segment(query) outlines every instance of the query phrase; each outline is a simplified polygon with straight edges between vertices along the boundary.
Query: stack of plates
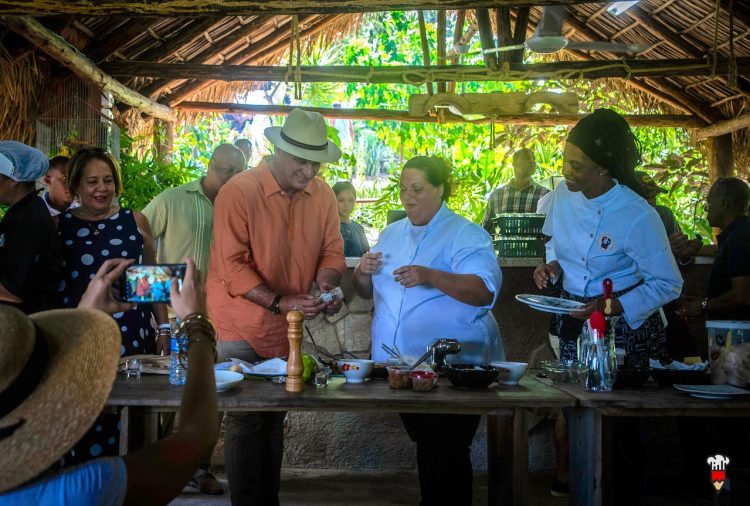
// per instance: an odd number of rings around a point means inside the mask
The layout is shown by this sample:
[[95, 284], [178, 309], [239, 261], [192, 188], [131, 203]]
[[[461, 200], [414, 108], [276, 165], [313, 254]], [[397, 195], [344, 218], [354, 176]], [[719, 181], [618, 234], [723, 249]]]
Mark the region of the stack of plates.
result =
[[533, 309], [549, 313], [566, 314], [577, 311], [583, 308], [585, 304], [576, 301], [565, 299], [541, 295], [527, 294], [519, 294], [514, 297], [520, 302], [526, 304]]

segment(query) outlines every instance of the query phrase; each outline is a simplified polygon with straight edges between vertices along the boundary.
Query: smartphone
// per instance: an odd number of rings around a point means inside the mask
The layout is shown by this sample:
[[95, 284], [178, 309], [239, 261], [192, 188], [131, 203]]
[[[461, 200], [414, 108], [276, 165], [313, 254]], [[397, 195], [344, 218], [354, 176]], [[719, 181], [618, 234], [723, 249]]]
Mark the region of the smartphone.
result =
[[159, 264], [153, 265], [135, 264], [130, 266], [125, 270], [120, 279], [120, 297], [122, 301], [136, 303], [171, 303], [170, 295], [171, 279], [177, 277], [181, 286], [186, 270], [186, 264]]

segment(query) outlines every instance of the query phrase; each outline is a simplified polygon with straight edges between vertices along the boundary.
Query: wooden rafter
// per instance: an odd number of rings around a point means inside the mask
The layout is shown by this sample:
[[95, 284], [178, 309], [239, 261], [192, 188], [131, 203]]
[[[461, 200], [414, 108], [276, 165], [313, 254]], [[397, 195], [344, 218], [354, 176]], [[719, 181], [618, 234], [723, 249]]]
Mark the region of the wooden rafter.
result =
[[[411, 116], [407, 111], [376, 109], [350, 109], [307, 107], [300, 107], [303, 109], [318, 112], [325, 117], [338, 119], [435, 123], [439, 122], [452, 123], [489, 123], [490, 119], [468, 121], [459, 116], [446, 111], [441, 113], [441, 117], [432, 116]], [[238, 104], [202, 102], [183, 102], [176, 108], [188, 112], [275, 115], [285, 115], [298, 106]], [[573, 125], [586, 115], [567, 114], [524, 113], [526, 114], [501, 114], [492, 119], [495, 123], [502, 124], [545, 126]], [[636, 126], [697, 128], [706, 125], [703, 121], [693, 115], [624, 115], [630, 126]]]
[[169, 121], [175, 121], [176, 115], [171, 108], [153, 101], [124, 85], [105, 73], [83, 54], [55, 33], [45, 27], [33, 18], [24, 16], [3, 16], [0, 20], [9, 28], [26, 39], [41, 50], [78, 75], [95, 83], [101, 90], [111, 92], [116, 99], [139, 109], [155, 117]]
[[161, 18], [151, 17], [141, 18], [128, 20], [116, 33], [110, 34], [103, 39], [98, 41], [87, 53], [90, 59], [97, 63], [104, 61], [121, 48], [132, 41], [138, 36], [162, 19]]
[[[507, 71], [492, 71], [481, 65], [418, 66], [414, 65], [362, 66], [301, 66], [301, 82], [353, 82], [422, 84], [426, 82], [509, 81], [549, 78], [565, 79], [578, 78], [586, 79], [685, 76], [711, 75], [712, 65], [703, 59], [632, 60], [611, 60], [561, 61], [556, 62], [525, 64], [510, 63]], [[125, 62], [109, 62], [102, 64], [101, 68], [116, 77], [146, 77], [166, 79], [185, 79], [235, 81], [283, 81], [288, 78], [286, 66], [212, 65], [189, 63], [155, 63], [139, 61]], [[736, 60], [741, 72], [750, 73], [750, 57], [744, 57]], [[723, 58], [717, 62], [717, 68], [725, 72], [730, 66], [729, 59]]]
[[[515, 17], [515, 23], [512, 44], [522, 44], [526, 40], [529, 22], [530, 12], [530, 7], [519, 7], [517, 14]], [[524, 49], [521, 49], [516, 51], [511, 52], [511, 61], [515, 63], [521, 63], [523, 60]]]
[[169, 0], [154, 1], [134, 0], [99, 0], [95, 2], [88, 0], [0, 0], [0, 14], [37, 16], [71, 14], [92, 16], [117, 14], [169, 16], [199, 16], [216, 15], [223, 16], [236, 15], [265, 14], [285, 15], [317, 13], [321, 14], [412, 10], [486, 8], [502, 5], [524, 6], [562, 4], [571, 5], [585, 3], [605, 3], [605, 0], [363, 0], [355, 2], [347, 0], [280, 0], [272, 2], [265, 0]]
[[[447, 35], [446, 31], [447, 21], [447, 13], [444, 9], [437, 12], [437, 65], [446, 65], [446, 39]], [[438, 83], [437, 88], [438, 92], [446, 92], [446, 83]]]
[[[288, 16], [281, 19], [272, 16], [261, 20], [257, 19], [247, 24], [234, 33], [232, 37], [222, 39], [216, 44], [205, 49], [192, 57], [191, 61], [207, 64], [213, 62], [219, 57], [226, 59], [224, 51], [231, 49], [244, 43], [251, 44], [245, 40], [249, 37], [259, 37], [263, 34], [272, 34], [274, 30], [282, 27], [291, 20]], [[158, 80], [139, 90], [139, 91], [148, 97], [156, 99], [164, 91], [170, 88], [178, 85], [184, 83], [184, 79], [177, 82], [173, 80]]]
[[206, 18], [208, 19], [195, 19], [163, 42], [158, 41], [150, 48], [139, 49], [135, 51], [127, 53], [128, 60], [138, 59], [148, 61], [163, 61], [172, 55], [188, 43], [205, 32], [207, 32], [220, 25], [226, 20], [220, 19]]
[[[429, 66], [431, 65], [430, 56], [429, 43], [423, 11], [418, 11], [418, 21], [422, 54], [424, 65]], [[433, 82], [425, 82], [428, 95], [434, 94]]]
[[[642, 26], [660, 39], [665, 41], [683, 51], [690, 57], [696, 58], [703, 57], [705, 52], [672, 30], [665, 24], [660, 21], [656, 16], [652, 15], [640, 6], [637, 5], [632, 7], [625, 13], [635, 20]], [[737, 81], [736, 89], [746, 97], [750, 98], [750, 86], [746, 83], [742, 81]], [[731, 88], [736, 88], [730, 85], [724, 76], [719, 76], [719, 80], [725, 85]]]
[[[247, 65], [264, 58], [273, 53], [284, 50], [289, 46], [290, 33], [273, 33], [249, 47], [244, 51], [232, 57], [230, 63], [242, 65]], [[305, 22], [309, 24], [305, 28], [300, 30], [300, 39], [318, 34], [327, 27], [329, 23], [334, 22], [339, 16], [319, 16], [313, 15], [305, 18]], [[198, 81], [181, 87], [174, 95], [169, 97], [169, 104], [172, 106], [176, 105], [202, 90], [211, 85], [211, 81]], [[304, 17], [300, 16], [300, 24]]]
[[[495, 48], [495, 43], [493, 37], [492, 29], [489, 12], [487, 9], [475, 9], [475, 15], [479, 31], [481, 46], [483, 50]], [[484, 61], [486, 66], [495, 71], [498, 67], [498, 62], [497, 53], [484, 54]]]
[[[681, 104], [682, 108], [686, 108], [692, 113], [697, 115], [706, 121], [712, 123], [721, 119], [721, 115], [709, 107], [704, 103], [699, 102], [693, 97], [689, 95], [681, 89], [664, 80], [642, 78], [643, 83], [639, 83], [631, 80], [626, 81], [627, 85], [643, 90], [656, 88], [661, 91], [660, 95], [670, 97], [671, 102]], [[602, 34], [594, 31], [573, 16], [569, 16], [565, 19], [567, 24], [583, 36], [591, 40], [605, 40], [609, 41], [610, 39]], [[646, 87], [640, 86], [642, 84], [648, 85]], [[577, 54], [581, 57], [581, 53]], [[619, 55], [612, 55], [616, 57]]]

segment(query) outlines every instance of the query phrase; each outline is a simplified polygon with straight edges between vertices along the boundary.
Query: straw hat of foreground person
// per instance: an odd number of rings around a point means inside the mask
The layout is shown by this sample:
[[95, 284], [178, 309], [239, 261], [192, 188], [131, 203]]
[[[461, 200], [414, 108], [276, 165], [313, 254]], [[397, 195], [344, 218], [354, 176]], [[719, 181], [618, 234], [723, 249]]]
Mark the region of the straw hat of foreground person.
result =
[[215, 386], [212, 368], [215, 345], [212, 327], [205, 317], [205, 304], [199, 272], [190, 260], [182, 289], [174, 282], [172, 286], [172, 299], [175, 311], [182, 318], [189, 345], [190, 369], [186, 383], [181, 411], [187, 424], [180, 433], [122, 457], [99, 458], [58, 474], [50, 469], [89, 430], [104, 406], [114, 382], [120, 355], [120, 332], [117, 324], [106, 312], [124, 311], [132, 305], [114, 299], [112, 284], [133, 260], [116, 259], [106, 261], [92, 280], [78, 308], [46, 311], [27, 316], [15, 308], [0, 305], [0, 470], [0, 504], [165, 504], [179, 493], [201, 461], [212, 449], [218, 434]]

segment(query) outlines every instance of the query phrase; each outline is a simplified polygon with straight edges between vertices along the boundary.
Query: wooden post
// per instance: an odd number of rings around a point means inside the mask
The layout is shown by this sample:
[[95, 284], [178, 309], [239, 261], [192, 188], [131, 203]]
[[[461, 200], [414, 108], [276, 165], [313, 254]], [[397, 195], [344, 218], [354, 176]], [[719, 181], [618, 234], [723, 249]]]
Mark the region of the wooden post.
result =
[[714, 181], [719, 177], [733, 176], [733, 156], [732, 133], [722, 135], [708, 138], [707, 143], [709, 158], [709, 175], [710, 181]]
[[[437, 12], [437, 65], [446, 65], [446, 34], [447, 14], [445, 10], [442, 10]], [[438, 92], [446, 92], [446, 83], [438, 83], [437, 88]]]
[[[466, 15], [465, 11], [458, 11], [456, 17], [456, 21], [454, 29], [454, 34], [453, 41], [454, 45], [451, 49], [451, 53], [455, 53], [455, 56], [451, 58], [451, 64], [455, 65], [459, 63], [460, 57], [456, 50], [456, 45], [459, 44], [462, 38]], [[447, 92], [451, 93], [455, 93], [455, 82], [449, 82], [447, 85]]]
[[[426, 30], [426, 25], [424, 15], [421, 9], [418, 13], [418, 19], [421, 43], [423, 58], [423, 63], [428, 66], [431, 64], [430, 61], [429, 42]], [[433, 83], [429, 81], [425, 83], [426, 85], [427, 93], [432, 96], [434, 93]]]
[[294, 310], [287, 313], [288, 328], [289, 354], [287, 364], [287, 369], [286, 392], [302, 392], [303, 388], [303, 366], [301, 350], [302, 332], [302, 323], [304, 316], [302, 312]]
[[[491, 49], [495, 48], [495, 44], [493, 38], [491, 22], [489, 13], [487, 9], [476, 9], [475, 12], [477, 23], [479, 29], [480, 39], [482, 49]], [[498, 64], [497, 53], [484, 54], [485, 65], [492, 70], [497, 70]]]

